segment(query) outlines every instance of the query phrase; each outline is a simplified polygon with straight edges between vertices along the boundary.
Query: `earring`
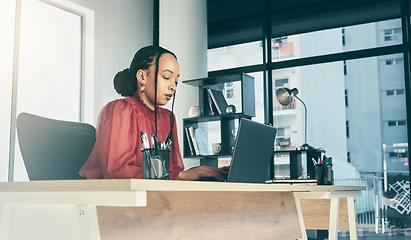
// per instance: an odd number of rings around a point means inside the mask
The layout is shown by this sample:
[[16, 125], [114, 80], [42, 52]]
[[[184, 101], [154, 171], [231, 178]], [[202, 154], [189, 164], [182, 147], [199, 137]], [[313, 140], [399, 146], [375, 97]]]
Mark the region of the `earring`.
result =
[[145, 85], [142, 85], [141, 90], [142, 94], [143, 93], [145, 89]]

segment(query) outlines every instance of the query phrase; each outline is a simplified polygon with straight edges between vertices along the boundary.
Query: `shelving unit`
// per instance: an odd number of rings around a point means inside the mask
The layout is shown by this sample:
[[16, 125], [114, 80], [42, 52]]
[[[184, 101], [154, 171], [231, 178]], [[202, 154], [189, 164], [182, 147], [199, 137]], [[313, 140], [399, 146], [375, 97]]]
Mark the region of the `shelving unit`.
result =
[[[184, 130], [188, 127], [198, 128], [201, 124], [214, 122], [218, 122], [220, 132], [221, 148], [221, 152], [216, 155], [192, 155], [190, 151], [187, 137], [184, 132], [183, 155], [186, 158], [193, 158], [200, 159], [200, 164], [217, 167], [218, 165], [218, 158], [230, 158], [234, 147], [236, 130], [235, 132], [236, 121], [240, 121], [241, 118], [245, 118], [250, 119], [255, 116], [255, 97], [254, 78], [246, 74], [242, 73], [242, 74], [229, 75], [223, 76], [203, 78], [183, 81], [183, 83], [198, 87], [200, 107], [203, 110], [204, 116], [183, 119]], [[227, 84], [225, 83], [232, 83], [234, 82], [238, 82], [241, 83], [236, 85], [240, 87], [240, 101], [238, 101], [238, 106], [236, 106], [236, 113], [217, 115], [211, 115], [211, 113], [205, 89], [210, 88], [218, 90], [224, 89]]]

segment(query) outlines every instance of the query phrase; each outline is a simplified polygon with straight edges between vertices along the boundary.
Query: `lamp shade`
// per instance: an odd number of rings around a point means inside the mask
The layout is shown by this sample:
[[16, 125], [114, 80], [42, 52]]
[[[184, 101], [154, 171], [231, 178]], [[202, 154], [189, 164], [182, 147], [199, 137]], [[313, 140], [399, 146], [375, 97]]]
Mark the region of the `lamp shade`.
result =
[[298, 89], [296, 88], [291, 89], [291, 90], [287, 88], [279, 88], [276, 93], [276, 97], [279, 103], [284, 106], [288, 106], [292, 101], [294, 97], [298, 94]]

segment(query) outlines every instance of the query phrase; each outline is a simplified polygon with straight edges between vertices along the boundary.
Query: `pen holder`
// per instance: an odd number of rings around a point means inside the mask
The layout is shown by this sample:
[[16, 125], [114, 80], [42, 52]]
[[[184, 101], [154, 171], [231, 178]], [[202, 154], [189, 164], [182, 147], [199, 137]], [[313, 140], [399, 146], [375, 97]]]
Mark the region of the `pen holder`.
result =
[[148, 148], [141, 150], [143, 154], [143, 179], [156, 179], [169, 180], [170, 170], [169, 158], [170, 154], [170, 148]]
[[333, 183], [334, 177], [332, 168], [333, 164], [317, 164], [315, 165], [316, 175], [317, 185], [333, 185]]

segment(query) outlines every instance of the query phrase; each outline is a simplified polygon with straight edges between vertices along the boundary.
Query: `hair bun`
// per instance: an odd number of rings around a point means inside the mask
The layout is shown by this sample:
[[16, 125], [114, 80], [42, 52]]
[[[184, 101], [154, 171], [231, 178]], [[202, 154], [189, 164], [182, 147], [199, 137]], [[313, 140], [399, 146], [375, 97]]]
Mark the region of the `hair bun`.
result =
[[129, 97], [133, 96], [137, 89], [137, 82], [132, 78], [130, 76], [129, 68], [127, 68], [121, 71], [120, 71], [115, 75], [113, 84], [115, 89], [117, 93], [124, 97]]

